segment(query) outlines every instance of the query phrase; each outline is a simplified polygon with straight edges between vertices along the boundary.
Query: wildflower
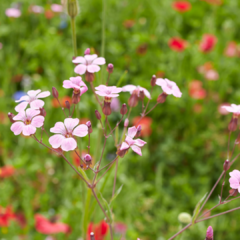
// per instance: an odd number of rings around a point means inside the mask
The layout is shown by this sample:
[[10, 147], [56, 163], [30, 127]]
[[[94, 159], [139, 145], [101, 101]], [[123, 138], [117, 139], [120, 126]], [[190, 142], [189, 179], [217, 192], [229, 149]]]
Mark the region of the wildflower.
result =
[[26, 227], [27, 223], [27, 221], [23, 213], [15, 213], [15, 219], [20, 226], [22, 228]]
[[136, 125], [141, 125], [141, 132], [140, 136], [145, 137], [146, 137], [150, 136], [152, 132], [151, 127], [152, 122], [152, 118], [148, 117], [136, 117], [131, 121], [133, 121], [133, 125], [135, 125], [137, 127]]
[[233, 171], [229, 173], [230, 177], [229, 181], [230, 185], [231, 188], [233, 189], [237, 189], [240, 194], [240, 171], [236, 170], [233, 170]]
[[11, 127], [11, 131], [16, 135], [18, 135], [21, 133], [26, 136], [29, 136], [36, 133], [36, 128], [39, 128], [43, 126], [44, 121], [44, 117], [39, 115], [40, 114], [40, 110], [36, 110], [30, 108], [25, 111], [20, 112], [15, 116], [13, 118], [16, 122], [13, 123]]
[[228, 43], [224, 51], [224, 55], [228, 57], [235, 57], [239, 55], [239, 50], [237, 46], [236, 42], [232, 41]]
[[58, 13], [63, 11], [63, 6], [59, 4], [53, 4], [51, 5], [51, 9], [53, 12], [57, 12]]
[[146, 142], [140, 139], [133, 140], [133, 139], [137, 133], [137, 129], [134, 125], [134, 127], [128, 128], [128, 133], [125, 139], [117, 153], [120, 157], [123, 157], [129, 149], [130, 148], [132, 148], [133, 151], [139, 155], [142, 156], [141, 148], [139, 147], [143, 147], [146, 143]]
[[206, 233], [206, 240], [213, 240], [213, 228], [210, 226], [209, 226]]
[[211, 51], [211, 49], [212, 51], [215, 45], [216, 45], [217, 39], [214, 35], [210, 34], [204, 34], [201, 41], [199, 46], [200, 50], [201, 51], [205, 53], [207, 53]]
[[35, 227], [37, 231], [43, 234], [48, 234], [61, 233], [69, 233], [70, 231], [70, 226], [64, 223], [55, 223], [50, 221], [43, 216], [39, 214], [37, 214], [34, 216], [35, 220]]
[[185, 50], [187, 46], [187, 41], [186, 41], [182, 39], [177, 37], [174, 37], [170, 39], [168, 43], [169, 47], [173, 50], [179, 52], [181, 52]]
[[171, 95], [171, 94], [175, 96], [175, 97], [179, 97], [179, 99], [182, 95], [182, 94], [180, 90], [176, 84], [176, 83], [165, 78], [166, 79], [160, 78], [159, 77], [156, 81], [156, 85], [161, 86], [162, 89], [164, 93], [168, 94], [166, 95]]
[[228, 103], [223, 103], [218, 106], [218, 112], [222, 115], [226, 115], [230, 113], [224, 108], [222, 107], [226, 106], [230, 106], [230, 104]]
[[46, 10], [45, 13], [45, 17], [48, 19], [50, 19], [54, 17], [54, 14], [52, 10]]
[[88, 89], [85, 83], [83, 82], [81, 77], [79, 76], [75, 77], [70, 77], [70, 80], [64, 80], [63, 83], [63, 87], [67, 89], [71, 88], [74, 89], [74, 94], [80, 94], [80, 96], [88, 90]]
[[203, 99], [205, 98], [207, 94], [205, 89], [202, 88], [202, 82], [197, 80], [194, 80], [190, 82], [189, 87], [189, 93], [190, 97], [192, 97], [194, 99]]
[[217, 71], [213, 69], [206, 71], [205, 75], [204, 76], [207, 80], [211, 80], [214, 81], [219, 79], [219, 75]]
[[6, 178], [12, 176], [14, 174], [15, 170], [13, 166], [5, 166], [1, 168], [0, 169], [0, 178]]
[[41, 92], [40, 88], [39, 90], [31, 90], [27, 92], [27, 95], [21, 97], [19, 100], [15, 101], [16, 102], [22, 102], [16, 106], [15, 109], [17, 112], [24, 111], [28, 105], [29, 103], [31, 108], [38, 109], [42, 108], [44, 106], [44, 102], [38, 98], [44, 98], [50, 95], [50, 92], [48, 91]]
[[232, 112], [233, 114], [232, 118], [228, 126], [229, 131], [235, 131], [237, 128], [238, 118], [240, 114], [240, 105], [231, 104], [231, 106], [223, 106], [221, 107], [229, 112]]
[[34, 6], [30, 6], [29, 11], [36, 14], [40, 14], [44, 12], [44, 8], [40, 6], [36, 5], [32, 5]]
[[151, 98], [150, 94], [148, 90], [142, 87], [133, 85], [127, 85], [123, 87], [122, 90], [124, 92], [130, 92], [130, 94], [133, 94], [133, 92], [138, 95], [137, 96], [139, 99], [140, 95], [140, 92], [143, 91], [145, 96], [150, 99], [151, 99]]
[[15, 8], [7, 8], [5, 12], [6, 16], [14, 18], [17, 18], [21, 16], [21, 11], [19, 9]]
[[118, 97], [120, 92], [122, 91], [122, 88], [119, 88], [115, 86], [110, 86], [100, 85], [97, 87], [94, 88], [98, 91], [94, 91], [100, 96], [102, 96], [104, 97], [104, 101], [103, 112], [105, 115], [110, 115], [111, 113], [111, 108], [110, 103], [111, 105], [111, 99], [114, 98]]
[[97, 57], [97, 54], [89, 55], [88, 54], [83, 57], [77, 57], [73, 60], [71, 61], [74, 63], [80, 63], [75, 67], [74, 72], [81, 75], [85, 74], [86, 72], [89, 73], [94, 73], [99, 71], [100, 69], [101, 68], [97, 65], [101, 65], [105, 64], [105, 59], [102, 57]]
[[182, 13], [185, 12], [189, 11], [191, 8], [191, 4], [187, 1], [175, 1], [172, 5], [173, 9], [177, 11]]
[[127, 225], [125, 223], [117, 222], [114, 224], [114, 232], [117, 234], [123, 235], [123, 237], [126, 233], [127, 229]]
[[15, 215], [12, 211], [11, 207], [9, 205], [8, 207], [4, 209], [4, 208], [0, 206], [0, 227], [7, 227], [9, 226], [9, 222], [10, 220], [14, 220], [15, 219]]
[[105, 221], [101, 221], [99, 224], [95, 224], [91, 223], [88, 225], [87, 237], [87, 240], [91, 240], [90, 235], [93, 231], [94, 232], [95, 238], [95, 240], [104, 240], [104, 239], [108, 232], [109, 227], [108, 225]]
[[204, 63], [201, 67], [200, 65], [197, 69], [200, 74], [206, 74], [206, 72], [212, 69], [213, 69], [213, 64], [211, 62], [208, 62]]
[[54, 127], [50, 129], [50, 132], [54, 133], [58, 133], [49, 138], [49, 142], [52, 146], [53, 148], [57, 148], [61, 147], [63, 151], [68, 151], [73, 150], [77, 148], [77, 143], [74, 137], [74, 136], [83, 137], [87, 135], [88, 133], [88, 128], [86, 124], [82, 124], [78, 125], [79, 123], [79, 119], [65, 118], [64, 123], [62, 122], [57, 122]]

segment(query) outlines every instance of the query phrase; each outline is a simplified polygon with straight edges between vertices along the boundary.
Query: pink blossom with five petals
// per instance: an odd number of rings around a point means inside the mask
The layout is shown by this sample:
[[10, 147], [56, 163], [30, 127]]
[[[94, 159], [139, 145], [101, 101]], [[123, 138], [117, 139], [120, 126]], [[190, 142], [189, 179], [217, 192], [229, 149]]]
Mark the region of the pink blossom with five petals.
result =
[[148, 90], [142, 87], [138, 86], [131, 85], [127, 85], [123, 87], [122, 90], [124, 92], [130, 92], [131, 94], [135, 91], [136, 92], [138, 97], [140, 96], [140, 91], [143, 91], [145, 96], [150, 99], [151, 99], [151, 98], [150, 94]]
[[229, 173], [229, 174], [231, 178], [229, 179], [230, 187], [233, 189], [237, 189], [240, 194], [240, 171], [236, 170], [233, 170], [233, 171]]
[[97, 65], [102, 65], [106, 63], [105, 60], [105, 58], [101, 57], [99, 57], [95, 54], [91, 55], [85, 55], [84, 57], [80, 56], [81, 57], [77, 57], [71, 62], [75, 63], [79, 63], [80, 64], [76, 66], [74, 70], [74, 72], [81, 75], [85, 74], [86, 71], [90, 73], [94, 73], [99, 71], [100, 69], [101, 68]]
[[222, 108], [223, 108], [229, 112], [231, 112], [238, 116], [239, 114], [240, 116], [240, 105], [232, 104], [230, 105], [232, 106], [222, 106]]
[[50, 129], [50, 132], [55, 133], [57, 133], [49, 138], [49, 142], [52, 146], [52, 147], [56, 149], [60, 147], [61, 147], [63, 151], [69, 151], [73, 150], [77, 148], [77, 143], [74, 137], [74, 136], [83, 137], [87, 135], [88, 133], [88, 128], [86, 124], [82, 124], [78, 125], [79, 123], [79, 119], [67, 118], [62, 122], [57, 122], [54, 127]]
[[122, 92], [122, 88], [119, 88], [115, 86], [110, 86], [100, 85], [97, 87], [94, 88], [98, 91], [95, 91], [97, 95], [110, 98], [114, 98], [119, 96], [118, 92], [119, 93]]
[[143, 147], [146, 143], [146, 142], [140, 139], [133, 139], [137, 133], [137, 129], [135, 126], [133, 127], [128, 128], [128, 133], [126, 137], [124, 142], [122, 144], [120, 148], [120, 151], [124, 150], [126, 151], [130, 148], [132, 148], [133, 151], [139, 155], [142, 156], [141, 148], [139, 147]]
[[41, 111], [37, 110], [29, 108], [25, 111], [20, 112], [15, 116], [13, 118], [16, 122], [12, 124], [11, 129], [12, 132], [16, 135], [22, 134], [26, 136], [29, 136], [35, 133], [36, 132], [36, 128], [38, 128], [42, 127], [44, 122], [44, 118], [43, 116], [39, 116], [40, 112]]
[[67, 89], [71, 88], [75, 90], [74, 91], [78, 92], [80, 89], [80, 96], [88, 90], [88, 88], [84, 82], [83, 82], [81, 77], [79, 76], [75, 77], [70, 77], [70, 80], [64, 80], [63, 83], [63, 87]]
[[38, 98], [44, 98], [50, 95], [50, 92], [48, 91], [41, 92], [40, 88], [39, 90], [31, 90], [27, 92], [28, 95], [23, 96], [18, 100], [14, 102], [22, 102], [16, 106], [15, 109], [18, 112], [24, 111], [28, 105], [29, 103], [30, 105], [30, 107], [34, 109], [39, 109], [43, 107], [44, 105], [44, 101], [43, 101]]
[[7, 8], [5, 12], [6, 16], [14, 18], [17, 18], [21, 16], [21, 11], [19, 9], [15, 8]]
[[176, 83], [165, 78], [166, 79], [160, 78], [159, 78], [156, 80], [156, 84], [160, 86], [161, 86], [161, 87], [163, 91], [164, 92], [169, 95], [173, 94], [174, 96], [179, 98], [183, 95], [182, 94], [180, 90], [176, 84]]

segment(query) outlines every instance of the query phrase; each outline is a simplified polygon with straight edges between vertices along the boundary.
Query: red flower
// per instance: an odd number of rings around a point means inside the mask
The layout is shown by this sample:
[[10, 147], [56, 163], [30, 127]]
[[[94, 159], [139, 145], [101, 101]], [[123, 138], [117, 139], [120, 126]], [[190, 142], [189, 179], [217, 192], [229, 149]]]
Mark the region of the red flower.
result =
[[177, 1], [172, 4], [173, 9], [179, 12], [186, 12], [190, 10], [191, 8], [191, 4], [187, 1]]
[[16, 213], [15, 216], [16, 221], [17, 221], [21, 228], [24, 228], [27, 224], [27, 222], [25, 216], [21, 213]]
[[[59, 98], [59, 100], [61, 104], [65, 109], [66, 107], [66, 106], [65, 102], [68, 101], [69, 101], [70, 105], [71, 103], [71, 98], [68, 96], [66, 96], [62, 98]], [[58, 102], [56, 98], [52, 99], [52, 105], [55, 109], [56, 108], [60, 107]]]
[[0, 226], [3, 227], [8, 227], [9, 225], [9, 220], [15, 219], [15, 215], [12, 211], [11, 207], [9, 206], [5, 209], [0, 206]]
[[35, 227], [38, 232], [45, 234], [49, 234], [60, 233], [60, 232], [64, 233], [68, 233], [70, 232], [70, 228], [69, 225], [62, 223], [54, 223], [50, 221], [41, 215], [40, 214], [36, 214], [34, 218], [35, 218]]
[[150, 117], [144, 117], [139, 121], [141, 117], [136, 117], [132, 120], [133, 122], [133, 126], [134, 124], [137, 128], [138, 125], [141, 125], [141, 136], [144, 137], [150, 136], [152, 132], [151, 128], [152, 120]]
[[189, 87], [189, 93], [190, 97], [194, 98], [195, 99], [204, 99], [206, 96], [206, 90], [202, 88], [202, 82], [197, 80], [192, 80], [194, 81], [190, 82]]
[[98, 224], [96, 224], [90, 223], [88, 227], [87, 238], [87, 240], [91, 240], [90, 235], [91, 232], [93, 232], [95, 237], [95, 240], [103, 240], [104, 238], [107, 234], [109, 226], [108, 225], [105, 221], [102, 221]]
[[168, 43], [169, 46], [172, 50], [180, 52], [184, 51], [187, 45], [187, 42], [184, 40], [180, 38], [176, 37], [172, 38], [171, 38]]
[[205, 53], [210, 52], [212, 49], [213, 51], [214, 46], [216, 45], [217, 39], [214, 35], [210, 34], [204, 34], [201, 41], [199, 46], [200, 50], [201, 51]]
[[12, 176], [14, 174], [15, 170], [12, 166], [5, 166], [1, 168], [0, 169], [0, 178], [4, 178]]

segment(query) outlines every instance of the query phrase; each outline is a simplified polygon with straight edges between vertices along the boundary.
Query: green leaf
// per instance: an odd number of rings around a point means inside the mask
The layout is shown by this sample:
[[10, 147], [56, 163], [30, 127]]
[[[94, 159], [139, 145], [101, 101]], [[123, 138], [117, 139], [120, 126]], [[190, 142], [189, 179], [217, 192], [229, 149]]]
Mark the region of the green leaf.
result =
[[110, 214], [107, 214], [109, 218], [110, 222], [111, 225], [113, 220], [112, 219], [112, 215], [111, 211], [110, 204], [109, 205], [105, 198], [104, 199], [101, 193], [102, 192], [99, 192], [100, 198], [101, 196], [102, 202], [103, 202], [105, 207], [107, 210], [106, 214], [107, 212]]
[[122, 190], [123, 185], [123, 183], [115, 193], [113, 197], [111, 198], [109, 206], [110, 204], [111, 206], [111, 203], [115, 200]]
[[200, 208], [201, 204], [206, 197], [208, 193], [206, 193], [200, 200], [197, 204], [194, 210], [192, 219], [192, 223], [193, 225], [199, 213]]

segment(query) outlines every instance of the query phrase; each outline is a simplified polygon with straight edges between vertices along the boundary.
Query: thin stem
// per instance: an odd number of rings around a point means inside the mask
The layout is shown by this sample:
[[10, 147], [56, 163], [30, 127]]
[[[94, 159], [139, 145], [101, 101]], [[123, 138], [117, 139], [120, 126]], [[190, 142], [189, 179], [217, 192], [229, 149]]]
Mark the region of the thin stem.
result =
[[46, 130], [44, 129], [46, 128], [43, 129], [47, 136], [50, 137]]
[[90, 154], [90, 133], [88, 133], [88, 139], [89, 137], [88, 142], [88, 154]]
[[228, 151], [227, 155], [228, 153], [227, 159], [229, 159], [229, 154], [230, 156], [229, 152], [230, 146], [230, 141], [231, 131], [229, 132], [228, 143]]
[[233, 164], [240, 155], [240, 153], [230, 162], [230, 166]]
[[170, 238], [167, 240], [172, 240], [173, 239], [183, 232], [187, 229], [192, 226], [192, 223], [190, 223], [187, 225], [174, 235]]
[[57, 100], [66, 118], [67, 118], [67, 116], [64, 110], [64, 106], [63, 108], [58, 98], [57, 99]]
[[[149, 97], [147, 104], [143, 113], [143, 116], [147, 110], [148, 106], [150, 102], [150, 98]], [[150, 92], [150, 95], [152, 95], [153, 87], [153, 85]]]
[[143, 115], [145, 116], [151, 112], [158, 104], [157, 102], [154, 106], [155, 107], [153, 107], [145, 114]]
[[97, 101], [102, 108], [102, 104], [97, 95], [95, 92], [93, 83], [91, 81], [90, 84], [91, 89], [93, 92]]
[[75, 18], [76, 17], [71, 17], [71, 22], [72, 36], [73, 48], [74, 56], [77, 57], [77, 48], [76, 33]]
[[119, 125], [122, 121], [124, 116], [122, 114], [122, 117], [119, 122], [118, 122], [114, 128], [115, 129], [110, 130], [112, 131], [107, 135], [107, 138], [110, 136]]
[[116, 161], [115, 171], [114, 182], [113, 186], [112, 197], [114, 196], [116, 183], [117, 174], [118, 166], [118, 158]]
[[[75, 104], [73, 104], [74, 106], [73, 105], [73, 110], [71, 116], [72, 118], [74, 113], [75, 108]], [[69, 115], [70, 113], [70, 108], [69, 110]]]
[[220, 202], [221, 204], [222, 202], [222, 195], [225, 182], [226, 172], [225, 170], [224, 172], [224, 176], [222, 185], [221, 189]]
[[100, 172], [101, 171], [110, 165], [114, 163], [112, 162], [115, 162], [116, 161], [118, 157], [116, 157], [113, 161], [106, 165], [104, 167], [97, 171]]

